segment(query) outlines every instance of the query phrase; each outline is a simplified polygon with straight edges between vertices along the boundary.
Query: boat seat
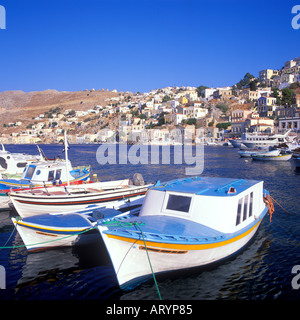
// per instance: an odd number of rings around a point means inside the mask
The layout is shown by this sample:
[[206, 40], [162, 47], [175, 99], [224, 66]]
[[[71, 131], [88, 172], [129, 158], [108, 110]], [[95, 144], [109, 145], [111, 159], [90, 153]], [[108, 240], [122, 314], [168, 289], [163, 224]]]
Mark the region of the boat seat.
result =
[[[50, 194], [53, 195], [65, 195], [68, 194], [64, 191], [51, 191]], [[43, 193], [48, 194], [46, 192]]]
[[85, 189], [87, 193], [94, 193], [103, 192], [103, 189], [101, 188], [99, 189], [87, 188]]

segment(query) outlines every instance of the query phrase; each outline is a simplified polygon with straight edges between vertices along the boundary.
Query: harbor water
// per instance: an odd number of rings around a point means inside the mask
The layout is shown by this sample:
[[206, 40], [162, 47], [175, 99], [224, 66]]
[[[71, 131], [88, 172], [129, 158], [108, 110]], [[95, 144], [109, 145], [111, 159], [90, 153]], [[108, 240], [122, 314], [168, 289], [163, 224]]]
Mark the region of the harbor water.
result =
[[[292, 272], [294, 266], [300, 265], [300, 172], [296, 170], [292, 161], [256, 161], [239, 157], [238, 150], [232, 147], [216, 146], [204, 146], [204, 169], [201, 176], [229, 177], [240, 179], [249, 179], [264, 180], [264, 186], [280, 206], [276, 203], [272, 221], [266, 216], [252, 241], [244, 249], [234, 256], [208, 268], [200, 268], [163, 274], [156, 277], [162, 300], [274, 300], [296, 300], [300, 298], [300, 282], [297, 278], [297, 274]], [[17, 215], [15, 211], [1, 211], [0, 216], [0, 247], [7, 246], [12, 248], [0, 248], [0, 263], [2, 274], [5, 278], [5, 289], [0, 289], [0, 300], [121, 300], [149, 300], [158, 299], [157, 289], [152, 279], [128, 291], [122, 291], [118, 286], [112, 265], [100, 237], [93, 245], [76, 248], [59, 248], [40, 252], [28, 253], [15, 229], [10, 218]], [[130, 164], [98, 164], [96, 157], [97, 145], [70, 145], [69, 156], [73, 166], [84, 165], [91, 165], [93, 172], [102, 181], [130, 178], [137, 172], [143, 175], [145, 182], [165, 181], [185, 177], [186, 164], [174, 164], [174, 147], [170, 147], [170, 164]], [[57, 156], [64, 157], [62, 145], [41, 145], [42, 150], [50, 158]], [[6, 150], [13, 152], [22, 152], [36, 155], [37, 150], [35, 145], [7, 145]]]

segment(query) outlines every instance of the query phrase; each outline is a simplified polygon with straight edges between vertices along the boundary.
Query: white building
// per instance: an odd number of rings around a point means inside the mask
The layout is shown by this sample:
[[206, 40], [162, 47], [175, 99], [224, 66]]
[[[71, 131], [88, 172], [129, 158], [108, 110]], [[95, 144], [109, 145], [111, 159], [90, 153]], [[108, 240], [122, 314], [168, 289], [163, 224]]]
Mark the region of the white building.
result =
[[186, 116], [186, 118], [196, 118], [196, 119], [205, 117], [208, 112], [208, 110], [206, 108], [190, 106], [191, 107], [185, 107], [184, 106], [182, 114]]
[[216, 91], [216, 89], [212, 88], [207, 88], [203, 90], [202, 89], [201, 93], [203, 97], [207, 99], [208, 98], [213, 96], [214, 91]]
[[294, 74], [282, 73], [280, 80], [279, 90], [280, 88], [280, 90], [285, 88], [289, 86], [290, 84], [294, 83], [294, 76], [295, 78]]

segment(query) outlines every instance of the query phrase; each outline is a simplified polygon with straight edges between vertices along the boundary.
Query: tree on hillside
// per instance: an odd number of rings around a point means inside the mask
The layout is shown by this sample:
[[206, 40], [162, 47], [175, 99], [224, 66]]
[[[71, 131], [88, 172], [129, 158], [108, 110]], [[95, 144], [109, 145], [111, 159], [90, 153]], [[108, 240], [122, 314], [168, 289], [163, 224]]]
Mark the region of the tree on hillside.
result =
[[189, 125], [196, 125], [197, 121], [197, 119], [195, 118], [189, 118], [186, 123]]
[[209, 88], [207, 86], [199, 85], [201, 86], [197, 87], [196, 92], [197, 90], [198, 97], [202, 96], [202, 93], [201, 93], [203, 90]]
[[251, 81], [249, 85], [250, 85], [250, 91], [256, 91], [257, 89], [257, 80], [252, 80], [254, 81]]
[[271, 97], [275, 97], [276, 99], [276, 103], [277, 105], [281, 105], [282, 103], [281, 98], [279, 93], [279, 89], [277, 88], [272, 88], [272, 90]]
[[220, 103], [216, 105], [216, 108], [220, 109], [223, 113], [224, 114], [226, 114], [229, 109], [229, 106], [225, 103]]
[[158, 126], [160, 126], [164, 124], [165, 124], [165, 120], [164, 115], [168, 113], [166, 112], [161, 112], [158, 118]]
[[256, 78], [253, 75], [248, 72], [248, 73], [245, 74], [244, 78], [239, 81], [236, 85], [238, 89], [242, 89], [243, 86], [246, 86], [250, 84], [250, 82], [254, 80]]
[[230, 125], [231, 127], [231, 122], [225, 122], [221, 123], [218, 123], [216, 126], [217, 128], [227, 130]]
[[283, 88], [285, 89], [282, 89], [282, 101], [281, 101], [283, 105], [287, 105], [291, 106], [293, 103], [293, 99], [294, 93], [291, 89], [287, 88]]

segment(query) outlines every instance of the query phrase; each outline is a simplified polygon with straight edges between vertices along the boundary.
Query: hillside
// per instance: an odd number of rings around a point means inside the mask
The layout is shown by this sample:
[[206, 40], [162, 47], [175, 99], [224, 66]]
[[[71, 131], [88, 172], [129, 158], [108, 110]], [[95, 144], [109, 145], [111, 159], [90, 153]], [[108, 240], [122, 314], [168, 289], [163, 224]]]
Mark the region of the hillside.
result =
[[118, 95], [119, 94], [107, 91], [95, 91], [91, 90], [70, 92], [65, 91], [61, 92], [54, 90], [46, 90], [44, 91], [35, 92], [11, 91], [0, 92], [0, 128], [5, 123], [20, 121], [25, 124], [33, 120], [31, 119], [53, 108], [59, 107], [64, 110], [68, 109], [79, 110], [87, 110], [92, 108], [96, 105], [102, 105], [104, 106], [108, 103], [104, 100]]

